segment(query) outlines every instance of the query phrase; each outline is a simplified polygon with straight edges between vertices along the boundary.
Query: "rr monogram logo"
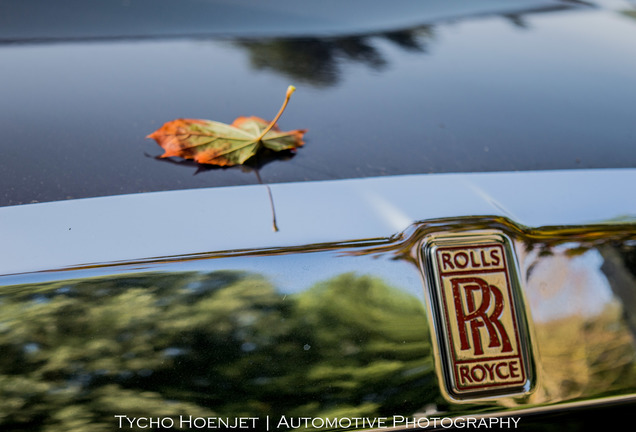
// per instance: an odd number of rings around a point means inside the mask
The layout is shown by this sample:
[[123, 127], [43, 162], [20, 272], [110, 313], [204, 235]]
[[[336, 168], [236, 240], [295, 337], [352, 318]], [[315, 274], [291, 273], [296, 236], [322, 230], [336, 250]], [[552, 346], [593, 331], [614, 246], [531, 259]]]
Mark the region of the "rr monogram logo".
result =
[[[467, 350], [471, 348], [467, 328], [469, 327], [473, 345], [473, 355], [484, 355], [480, 328], [485, 326], [488, 336], [488, 348], [501, 347], [501, 353], [507, 353], [513, 351], [509, 337], [504, 326], [500, 320], [504, 307], [504, 298], [500, 289], [493, 285], [488, 284], [485, 280], [475, 277], [455, 277], [451, 281], [456, 312], [461, 350]], [[477, 304], [476, 297], [480, 298], [481, 303]]]
[[521, 284], [510, 239], [503, 234], [493, 231], [475, 232], [464, 234], [450, 233], [431, 236], [422, 248], [424, 269], [429, 290], [434, 321], [437, 329], [436, 335], [441, 365], [441, 379], [450, 397], [467, 400], [496, 395], [509, 395], [529, 392], [534, 380], [530, 355], [529, 338], [522, 301]]

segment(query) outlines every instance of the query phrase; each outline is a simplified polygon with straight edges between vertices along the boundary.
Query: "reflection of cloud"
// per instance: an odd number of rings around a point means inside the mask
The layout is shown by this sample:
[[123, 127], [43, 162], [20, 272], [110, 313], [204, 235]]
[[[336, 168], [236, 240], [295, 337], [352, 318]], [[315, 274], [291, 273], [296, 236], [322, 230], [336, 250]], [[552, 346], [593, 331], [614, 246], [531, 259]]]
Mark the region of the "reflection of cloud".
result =
[[583, 316], [594, 316], [602, 312], [613, 299], [612, 292], [607, 280], [600, 268], [603, 263], [603, 259], [597, 251], [591, 250], [579, 256], [570, 257], [566, 254], [567, 250], [555, 251], [552, 256], [543, 256], [533, 270], [528, 282], [528, 295], [535, 320], [544, 322], [576, 315]]

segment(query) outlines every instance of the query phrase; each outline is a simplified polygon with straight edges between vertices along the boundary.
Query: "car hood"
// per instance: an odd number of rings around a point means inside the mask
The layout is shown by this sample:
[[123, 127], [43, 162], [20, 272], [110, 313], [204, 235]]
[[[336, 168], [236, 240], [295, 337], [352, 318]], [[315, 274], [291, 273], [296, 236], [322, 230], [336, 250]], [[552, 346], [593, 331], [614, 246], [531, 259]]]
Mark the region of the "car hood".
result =
[[[636, 122], [632, 121], [636, 98], [636, 21], [631, 3], [543, 1], [429, 2], [350, 2], [346, 7], [327, 2], [302, 3], [287, 1], [271, 2], [265, 7], [254, 1], [132, 1], [120, 3], [100, 2], [90, 8], [83, 2], [66, 2], [73, 7], [63, 8], [38, 2], [0, 3], [0, 62], [4, 79], [0, 87], [0, 117], [2, 157], [0, 206], [142, 192], [222, 186], [415, 174], [635, 167]], [[279, 124], [282, 129], [308, 129], [306, 145], [296, 153], [256, 160], [242, 168], [215, 168], [177, 159], [158, 159], [161, 149], [145, 136], [174, 118], [205, 118], [229, 123], [242, 114], [272, 119], [290, 83], [298, 89]]]

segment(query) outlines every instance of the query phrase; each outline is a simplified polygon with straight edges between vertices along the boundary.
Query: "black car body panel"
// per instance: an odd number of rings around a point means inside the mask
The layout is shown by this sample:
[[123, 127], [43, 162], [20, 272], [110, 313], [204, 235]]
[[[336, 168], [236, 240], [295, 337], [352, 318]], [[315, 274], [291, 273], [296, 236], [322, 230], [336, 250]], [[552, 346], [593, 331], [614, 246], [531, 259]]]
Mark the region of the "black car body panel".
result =
[[69, 7], [31, 1], [2, 3], [0, 32], [3, 85], [0, 89], [0, 127], [4, 132], [3, 168], [0, 172], [0, 206], [117, 194], [259, 183], [254, 173], [238, 169], [210, 169], [174, 160], [155, 161], [162, 150], [145, 136], [174, 118], [205, 118], [229, 123], [242, 114], [272, 119], [289, 83], [299, 88], [279, 124], [283, 129], [308, 129], [307, 144], [287, 161], [254, 160], [263, 182], [270, 183], [368, 177], [404, 174], [598, 168], [626, 168], [634, 166], [636, 78], [635, 21], [627, 12], [573, 2], [547, 1], [427, 2], [355, 2], [339, 8], [328, 2], [272, 2], [265, 8], [256, 2], [193, 1], [135, 2], [71, 2]]

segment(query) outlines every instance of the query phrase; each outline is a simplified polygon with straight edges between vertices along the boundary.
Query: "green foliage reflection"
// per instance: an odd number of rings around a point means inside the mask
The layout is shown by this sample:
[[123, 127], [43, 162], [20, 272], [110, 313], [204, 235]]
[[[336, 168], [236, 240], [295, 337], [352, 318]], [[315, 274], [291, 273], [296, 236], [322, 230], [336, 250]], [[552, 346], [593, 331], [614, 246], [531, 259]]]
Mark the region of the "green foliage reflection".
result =
[[266, 416], [367, 416], [411, 414], [426, 403], [439, 399], [424, 311], [420, 301], [371, 277], [345, 274], [294, 295], [282, 295], [263, 276], [233, 271], [219, 271], [211, 273], [151, 273], [8, 287], [3, 288], [0, 298], [0, 424], [3, 430], [77, 430], [106, 431], [116, 428], [115, 415], [155, 417]]

